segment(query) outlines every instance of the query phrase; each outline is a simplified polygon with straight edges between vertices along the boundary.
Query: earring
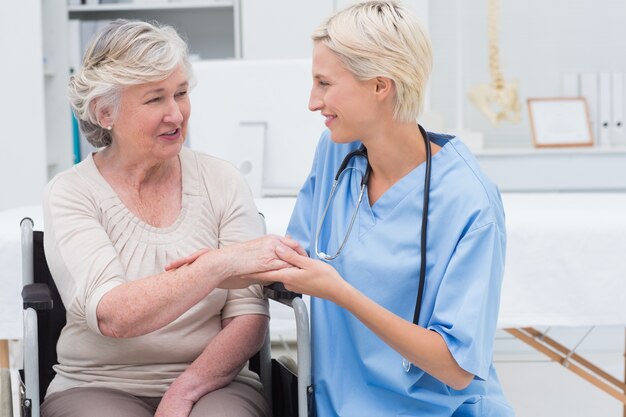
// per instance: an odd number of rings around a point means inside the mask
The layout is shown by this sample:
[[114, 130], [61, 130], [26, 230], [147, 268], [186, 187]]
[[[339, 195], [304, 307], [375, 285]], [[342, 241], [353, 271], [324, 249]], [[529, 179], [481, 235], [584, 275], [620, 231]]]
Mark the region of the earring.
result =
[[113, 130], [112, 129], [112, 127], [110, 124], [106, 129], [109, 131]]

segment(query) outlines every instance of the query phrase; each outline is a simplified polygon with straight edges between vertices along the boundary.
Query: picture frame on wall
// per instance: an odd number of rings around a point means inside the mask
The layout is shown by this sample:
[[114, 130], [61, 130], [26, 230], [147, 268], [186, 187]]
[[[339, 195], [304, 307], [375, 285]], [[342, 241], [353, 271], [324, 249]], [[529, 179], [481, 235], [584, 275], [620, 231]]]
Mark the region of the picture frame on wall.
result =
[[584, 97], [558, 97], [556, 98], [528, 98], [527, 101], [534, 147], [560, 147], [593, 146], [593, 137], [587, 103]]

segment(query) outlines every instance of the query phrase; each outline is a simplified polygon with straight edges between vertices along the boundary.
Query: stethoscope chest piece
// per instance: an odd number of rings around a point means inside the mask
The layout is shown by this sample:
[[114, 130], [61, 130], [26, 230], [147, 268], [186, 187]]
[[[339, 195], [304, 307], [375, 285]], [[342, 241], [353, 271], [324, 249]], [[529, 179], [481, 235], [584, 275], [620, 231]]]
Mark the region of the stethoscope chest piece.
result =
[[406, 373], [407, 373], [410, 371], [412, 363], [407, 360], [408, 359], [403, 358], [402, 363], [403, 368]]

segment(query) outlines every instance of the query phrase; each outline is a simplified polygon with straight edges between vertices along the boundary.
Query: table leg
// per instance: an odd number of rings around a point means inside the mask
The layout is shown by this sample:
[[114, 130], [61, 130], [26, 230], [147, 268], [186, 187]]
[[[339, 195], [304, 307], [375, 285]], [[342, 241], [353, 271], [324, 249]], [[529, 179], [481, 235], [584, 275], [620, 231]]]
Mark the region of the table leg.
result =
[[549, 337], [532, 328], [507, 328], [506, 331], [548, 357], [607, 393], [626, 405], [626, 382], [619, 379], [611, 375], [592, 364]]
[[9, 357], [8, 340], [0, 340], [0, 415], [11, 417], [13, 414], [12, 410], [11, 379], [9, 365]]
[[0, 340], [0, 369], [8, 369], [9, 367], [9, 357], [8, 344], [8, 340]]

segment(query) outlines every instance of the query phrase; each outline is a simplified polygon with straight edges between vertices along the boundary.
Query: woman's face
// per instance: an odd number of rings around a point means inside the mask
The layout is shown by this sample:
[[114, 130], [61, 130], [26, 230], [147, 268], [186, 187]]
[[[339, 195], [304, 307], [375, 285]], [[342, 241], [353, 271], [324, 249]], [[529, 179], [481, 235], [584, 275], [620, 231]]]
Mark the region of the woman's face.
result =
[[126, 155], [131, 155], [151, 160], [160, 161], [175, 157], [180, 151], [186, 136], [188, 119], [190, 114], [190, 103], [188, 95], [188, 76], [182, 64], [165, 80], [126, 87], [122, 92], [120, 110], [113, 126], [113, 145]]
[[310, 96], [309, 107], [310, 111], [320, 111], [325, 118], [325, 123], [331, 133], [332, 140], [339, 143], [351, 142], [358, 139], [363, 140], [367, 132], [372, 132], [372, 124], [377, 118], [380, 106], [376, 96], [376, 79], [361, 81], [356, 78], [353, 73], [346, 68], [334, 52], [318, 41], [314, 47], [312, 59], [312, 66], [313, 84]]

